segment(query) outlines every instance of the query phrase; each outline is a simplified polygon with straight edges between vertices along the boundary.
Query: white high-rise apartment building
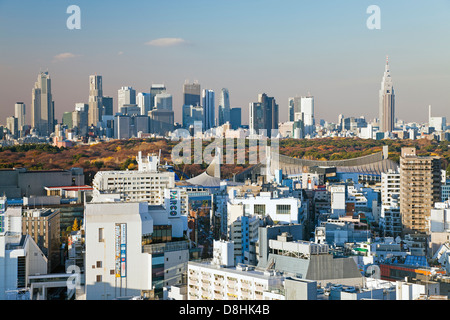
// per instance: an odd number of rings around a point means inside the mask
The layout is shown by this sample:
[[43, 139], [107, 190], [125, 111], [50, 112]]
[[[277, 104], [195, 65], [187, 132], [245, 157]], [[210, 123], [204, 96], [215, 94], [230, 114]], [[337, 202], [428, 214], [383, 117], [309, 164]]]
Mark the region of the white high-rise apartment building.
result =
[[392, 195], [396, 195], [397, 198], [400, 194], [400, 173], [396, 171], [389, 170], [388, 172], [383, 172], [381, 175], [381, 196], [382, 204], [389, 205], [392, 199]]
[[136, 157], [138, 164], [138, 170], [120, 171], [98, 171], [93, 180], [94, 193], [119, 193], [124, 200], [135, 201], [145, 201], [152, 205], [159, 205], [164, 203], [164, 190], [174, 188], [175, 184], [175, 177], [174, 172], [162, 171], [159, 170], [159, 156], [148, 156], [144, 159], [139, 151], [138, 157]]
[[384, 236], [391, 236], [395, 237], [401, 234], [402, 227], [401, 223], [400, 204], [399, 206], [400, 196], [400, 173], [396, 171], [388, 170], [390, 171], [382, 173], [381, 180], [381, 198], [382, 202], [380, 220], [380, 225], [384, 231]]

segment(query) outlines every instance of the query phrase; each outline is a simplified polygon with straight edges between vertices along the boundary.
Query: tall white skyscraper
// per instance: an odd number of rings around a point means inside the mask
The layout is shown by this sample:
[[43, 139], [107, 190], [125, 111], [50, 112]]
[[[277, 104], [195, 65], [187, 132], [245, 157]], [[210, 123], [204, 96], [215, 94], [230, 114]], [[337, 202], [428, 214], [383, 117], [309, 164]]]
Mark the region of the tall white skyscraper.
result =
[[386, 58], [386, 62], [384, 75], [381, 84], [381, 88], [379, 92], [379, 118], [380, 124], [379, 131], [384, 132], [392, 132], [395, 127], [395, 94], [388, 61], [388, 58]]
[[202, 98], [204, 121], [204, 130], [207, 130], [211, 128], [215, 127], [215, 93], [213, 90], [209, 89], [204, 89], [202, 93]]
[[219, 125], [223, 125], [227, 122], [231, 122], [230, 113], [230, 106], [229, 91], [226, 87], [221, 90], [221, 94], [220, 96], [218, 109], [219, 117]]
[[150, 94], [148, 93], [139, 92], [136, 97], [137, 101], [136, 102], [139, 107], [141, 110], [141, 115], [148, 115], [148, 111], [152, 110], [151, 109], [151, 107]]
[[21, 132], [26, 123], [26, 108], [24, 103], [22, 102], [16, 102], [15, 105], [15, 118], [19, 119], [18, 120], [18, 128]]
[[38, 78], [32, 91], [31, 123], [32, 126], [37, 132], [40, 136], [49, 136], [54, 130], [54, 101], [52, 100], [51, 85], [51, 80], [48, 72], [40, 72]]
[[124, 105], [136, 104], [136, 91], [131, 87], [123, 86], [125, 87], [121, 87], [118, 91], [118, 108], [119, 112]]
[[300, 104], [301, 112], [303, 115], [304, 127], [304, 131], [305, 135], [310, 135], [314, 133], [315, 131], [314, 107], [314, 97], [309, 95], [307, 96], [301, 97]]
[[88, 121], [88, 126], [92, 125], [97, 126], [99, 121], [101, 121], [101, 119], [103, 104], [102, 99], [103, 95], [102, 88], [102, 76], [96, 75], [90, 75], [89, 79], [90, 83], [89, 92], [89, 98]]

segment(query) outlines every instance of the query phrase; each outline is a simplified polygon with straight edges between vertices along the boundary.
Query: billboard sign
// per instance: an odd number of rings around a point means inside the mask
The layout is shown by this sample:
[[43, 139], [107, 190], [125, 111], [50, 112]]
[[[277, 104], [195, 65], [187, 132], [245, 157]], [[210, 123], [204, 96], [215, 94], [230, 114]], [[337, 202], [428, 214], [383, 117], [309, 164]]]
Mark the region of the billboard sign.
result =
[[126, 277], [126, 223], [116, 224], [115, 227], [115, 277]]
[[165, 196], [166, 210], [168, 210], [169, 216], [169, 218], [175, 218], [180, 216], [181, 210], [180, 190], [174, 189], [166, 189], [165, 192]]

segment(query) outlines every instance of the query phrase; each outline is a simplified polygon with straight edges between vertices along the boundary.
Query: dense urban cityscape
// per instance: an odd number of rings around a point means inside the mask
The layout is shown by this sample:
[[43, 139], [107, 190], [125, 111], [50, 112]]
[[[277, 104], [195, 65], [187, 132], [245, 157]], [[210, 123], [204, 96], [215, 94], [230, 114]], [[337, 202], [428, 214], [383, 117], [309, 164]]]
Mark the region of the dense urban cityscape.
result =
[[[437, 115], [430, 104], [422, 107], [429, 117], [413, 123], [401, 120], [396, 109], [396, 74], [394, 64], [387, 55], [372, 63], [379, 67], [378, 116], [374, 118], [342, 114], [334, 121], [317, 118], [316, 96], [308, 91], [281, 102], [268, 91], [254, 92], [255, 99], [246, 106], [233, 106], [233, 90], [204, 88], [200, 81], [180, 80], [180, 89], [168, 88], [163, 82], [151, 84], [145, 93], [125, 84], [112, 96], [104, 95], [102, 74], [86, 74], [86, 100], [77, 103], [59, 119], [56, 115], [51, 68], [39, 72], [35, 83], [22, 84], [29, 87], [31, 95], [14, 104], [0, 129], [0, 300], [230, 300], [234, 301], [315, 300], [447, 300], [450, 296], [450, 159], [447, 152], [450, 146], [450, 128], [445, 114]], [[133, 154], [115, 170], [105, 168], [101, 151], [87, 163], [97, 169], [94, 173], [76, 165], [63, 169], [46, 169], [21, 165], [20, 161], [5, 160], [7, 156], [24, 152], [55, 152], [83, 147], [105, 146], [112, 141], [133, 141]], [[336, 151], [329, 157], [294, 156], [282, 151], [303, 141], [331, 141], [376, 141], [378, 150], [357, 156]], [[173, 97], [178, 89], [184, 101], [177, 107]], [[240, 168], [225, 176], [224, 167], [228, 165]], [[145, 153], [143, 144], [152, 146], [156, 152]], [[162, 154], [162, 140], [170, 155]], [[73, 155], [73, 165], [83, 156]], [[193, 173], [188, 168], [195, 165], [200, 170]], [[262, 307], [258, 312], [263, 315], [269, 310]], [[422, 148], [422, 140], [431, 148]], [[188, 307], [179, 313], [190, 313]]]

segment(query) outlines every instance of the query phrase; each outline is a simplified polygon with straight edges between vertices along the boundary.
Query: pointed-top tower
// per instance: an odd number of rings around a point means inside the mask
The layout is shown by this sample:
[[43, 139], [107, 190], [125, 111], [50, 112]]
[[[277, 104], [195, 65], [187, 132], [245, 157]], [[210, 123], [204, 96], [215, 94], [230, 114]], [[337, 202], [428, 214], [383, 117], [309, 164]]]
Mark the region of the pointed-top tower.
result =
[[392, 132], [395, 127], [395, 94], [392, 79], [390, 73], [389, 60], [387, 55], [384, 75], [381, 83], [381, 87], [379, 93], [379, 116], [380, 126], [379, 130], [382, 132]]

